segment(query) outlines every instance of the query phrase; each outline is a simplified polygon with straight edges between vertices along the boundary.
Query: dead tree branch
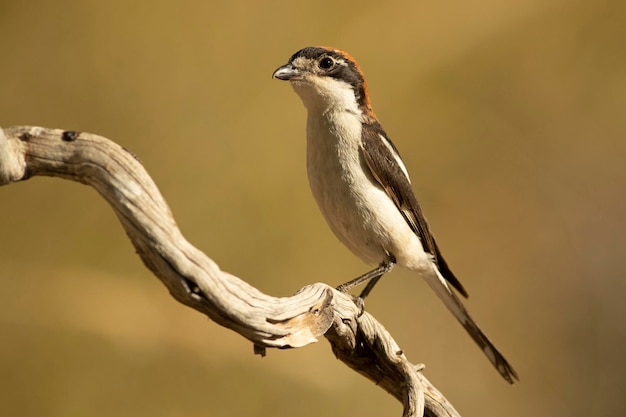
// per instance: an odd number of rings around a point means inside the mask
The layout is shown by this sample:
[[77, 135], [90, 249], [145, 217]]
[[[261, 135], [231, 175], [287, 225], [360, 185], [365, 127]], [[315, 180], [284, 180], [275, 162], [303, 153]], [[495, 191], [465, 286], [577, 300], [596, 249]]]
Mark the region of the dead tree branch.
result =
[[220, 269], [217, 264], [185, 240], [178, 228], [168, 206], [153, 181], [135, 156], [117, 144], [103, 137], [91, 134], [27, 126], [16, 126], [0, 131], [0, 186], [38, 176], [60, 177], [93, 186], [112, 207], [145, 265], [162, 281], [176, 300], [206, 315], [212, 320], [239, 333], [254, 344], [256, 353], [264, 355], [266, 347], [289, 348], [301, 347], [316, 341], [318, 336], [324, 335], [330, 343], [336, 356], [347, 365], [379, 385], [404, 404], [404, 416], [459, 416], [454, 408], [421, 373], [421, 367], [411, 364], [391, 336], [375, 318], [362, 310], [352, 297], [321, 283], [306, 286], [290, 297], [277, 298], [264, 294], [244, 281]]

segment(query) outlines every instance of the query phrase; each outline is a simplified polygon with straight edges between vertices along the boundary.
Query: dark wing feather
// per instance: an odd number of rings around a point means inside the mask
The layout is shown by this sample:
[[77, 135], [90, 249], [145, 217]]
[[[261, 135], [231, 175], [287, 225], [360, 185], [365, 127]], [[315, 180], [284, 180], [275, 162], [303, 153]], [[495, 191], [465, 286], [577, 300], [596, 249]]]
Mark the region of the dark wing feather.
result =
[[[361, 149], [363, 158], [373, 177], [394, 202], [413, 231], [419, 237], [426, 252], [432, 255], [443, 277], [466, 298], [468, 293], [452, 272], [443, 257], [430, 230], [417, 199], [413, 191], [409, 180], [396, 158], [400, 158], [399, 153], [380, 125], [371, 123], [363, 127]], [[387, 140], [388, 146], [382, 140]]]

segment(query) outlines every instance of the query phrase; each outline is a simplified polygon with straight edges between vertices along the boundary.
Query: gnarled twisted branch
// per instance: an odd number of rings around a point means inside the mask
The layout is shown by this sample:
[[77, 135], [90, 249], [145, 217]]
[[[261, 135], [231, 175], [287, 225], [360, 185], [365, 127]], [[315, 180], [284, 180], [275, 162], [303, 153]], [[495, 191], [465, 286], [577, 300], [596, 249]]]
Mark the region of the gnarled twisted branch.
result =
[[336, 356], [350, 367], [376, 383], [404, 404], [404, 416], [459, 416], [454, 408], [423, 375], [420, 367], [411, 364], [388, 332], [350, 296], [322, 283], [307, 285], [291, 297], [278, 298], [264, 294], [244, 281], [220, 269], [216, 263], [189, 243], [181, 234], [165, 201], [141, 163], [133, 154], [106, 138], [92, 134], [25, 126], [0, 129], [0, 185], [25, 180], [33, 176], [53, 176], [77, 181], [94, 187], [111, 205], [143, 262], [165, 285], [176, 300], [204, 314], [217, 323], [233, 330], [253, 342], [256, 353], [264, 354], [267, 347], [288, 348], [300, 347], [316, 341], [318, 336], [324, 335], [330, 343]]

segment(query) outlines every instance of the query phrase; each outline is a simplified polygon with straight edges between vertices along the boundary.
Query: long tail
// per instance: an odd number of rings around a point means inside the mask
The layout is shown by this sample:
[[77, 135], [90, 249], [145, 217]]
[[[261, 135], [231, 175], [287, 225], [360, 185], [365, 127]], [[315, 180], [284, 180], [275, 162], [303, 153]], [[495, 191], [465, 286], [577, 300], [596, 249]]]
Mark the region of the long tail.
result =
[[472, 338], [475, 341], [504, 379], [513, 384], [515, 380], [519, 380], [517, 373], [503, 356], [483, 332], [472, 318], [460, 300], [449, 286], [446, 281], [436, 268], [432, 268], [436, 274], [429, 274], [424, 277], [429, 285], [462, 325]]

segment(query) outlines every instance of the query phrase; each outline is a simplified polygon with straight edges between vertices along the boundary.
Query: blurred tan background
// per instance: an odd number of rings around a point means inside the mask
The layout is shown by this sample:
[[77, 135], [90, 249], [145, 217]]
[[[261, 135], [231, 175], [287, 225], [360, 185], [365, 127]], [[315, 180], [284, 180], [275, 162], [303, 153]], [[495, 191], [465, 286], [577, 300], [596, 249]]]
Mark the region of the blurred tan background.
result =
[[[626, 246], [626, 119], [626, 4], [622, 1], [407, 1], [366, 2], [108, 1], [0, 1], [0, 126], [36, 125], [86, 131], [103, 135], [136, 152], [159, 185], [186, 237], [226, 269], [272, 295], [289, 295], [310, 282], [337, 284], [367, 270], [330, 233], [311, 198], [305, 172], [305, 110], [287, 83], [271, 80], [271, 72], [301, 47], [320, 44], [342, 47], [358, 58], [367, 76], [376, 112], [403, 155], [428, 218], [449, 262], [470, 293], [468, 308], [521, 375], [521, 383], [510, 388], [422, 281], [398, 269], [384, 279], [368, 302], [368, 309], [390, 330], [413, 363], [425, 362], [427, 375], [465, 416], [622, 416], [626, 414], [626, 294], [624, 250]], [[333, 358], [327, 343], [255, 357], [249, 342], [175, 302], [139, 261], [111, 210], [91, 188], [58, 179], [35, 178], [0, 190], [0, 415], [6, 416], [381, 416], [401, 415], [401, 404]]]

